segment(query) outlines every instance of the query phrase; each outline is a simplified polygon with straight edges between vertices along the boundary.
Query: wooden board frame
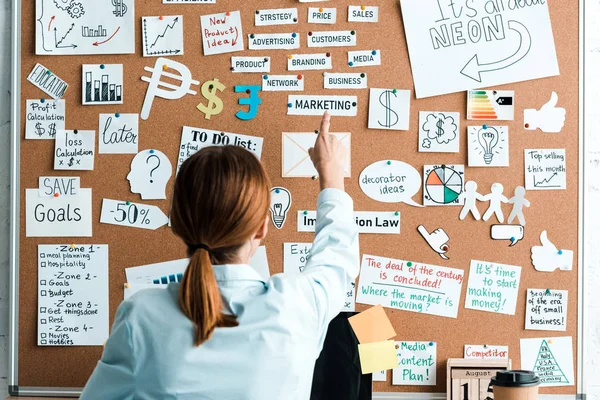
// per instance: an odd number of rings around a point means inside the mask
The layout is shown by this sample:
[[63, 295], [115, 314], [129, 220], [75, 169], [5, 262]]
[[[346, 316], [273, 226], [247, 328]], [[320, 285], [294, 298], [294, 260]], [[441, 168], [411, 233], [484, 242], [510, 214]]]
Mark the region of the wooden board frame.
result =
[[[12, 11], [12, 41], [13, 45], [11, 65], [12, 75], [11, 91], [12, 95], [11, 124], [11, 207], [10, 279], [9, 328], [9, 352], [8, 381], [10, 394], [20, 396], [61, 396], [76, 397], [80, 392], [80, 388], [43, 386], [28, 386], [26, 382], [19, 384], [19, 320], [36, 318], [36, 315], [26, 314], [19, 315], [19, 286], [20, 268], [19, 251], [23, 234], [21, 216], [22, 199], [24, 191], [21, 187], [21, 142], [23, 137], [21, 111], [25, 98], [21, 98], [22, 56], [21, 32], [24, 27], [22, 20], [22, 0], [13, 0]], [[578, 194], [578, 212], [579, 228], [577, 233], [578, 285], [577, 307], [579, 311], [577, 315], [577, 338], [576, 372], [577, 380], [576, 393], [581, 393], [585, 387], [584, 352], [585, 345], [583, 332], [586, 325], [585, 316], [585, 291], [584, 276], [585, 261], [583, 249], [585, 227], [583, 218], [584, 206], [585, 159], [584, 146], [584, 100], [583, 95], [585, 79], [583, 67], [584, 63], [584, 23], [585, 7], [584, 0], [579, 0], [579, 6], [579, 105], [578, 109], [579, 121]], [[418, 399], [442, 399], [446, 396], [433, 393], [387, 393], [374, 395], [374, 398]], [[199, 13], [209, 13], [208, 8], [204, 6], [197, 6]], [[30, 42], [25, 52], [30, 56], [33, 52], [33, 46]], [[290, 1], [281, 7], [292, 7], [294, 3]], [[314, 30], [328, 30], [311, 24]], [[277, 166], [271, 165], [272, 169], [277, 170]], [[76, 91], [77, 85], [70, 89]], [[346, 5], [337, 5], [341, 9]], [[74, 365], [78, 363], [77, 359], [73, 361]], [[245, 33], [250, 33], [248, 26]], [[354, 180], [357, 176], [355, 168]], [[295, 6], [302, 7], [297, 2]], [[222, 6], [220, 11], [226, 11]], [[140, 40], [136, 36], [136, 43]], [[74, 63], [81, 64], [80, 60]], [[114, 310], [111, 306], [111, 315]], [[77, 56], [70, 59], [76, 60]], [[178, 137], [173, 141], [178, 142]], [[301, 237], [297, 235], [300, 242]]]

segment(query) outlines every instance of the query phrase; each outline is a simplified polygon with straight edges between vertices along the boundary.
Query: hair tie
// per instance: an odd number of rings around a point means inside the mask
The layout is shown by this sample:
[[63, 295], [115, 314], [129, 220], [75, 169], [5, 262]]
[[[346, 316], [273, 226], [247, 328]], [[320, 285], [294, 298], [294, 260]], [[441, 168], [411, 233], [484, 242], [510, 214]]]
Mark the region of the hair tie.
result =
[[203, 249], [210, 253], [211, 251], [211, 250], [207, 245], [200, 243], [200, 244], [192, 246], [192, 248], [195, 252], [196, 251], [199, 249]]

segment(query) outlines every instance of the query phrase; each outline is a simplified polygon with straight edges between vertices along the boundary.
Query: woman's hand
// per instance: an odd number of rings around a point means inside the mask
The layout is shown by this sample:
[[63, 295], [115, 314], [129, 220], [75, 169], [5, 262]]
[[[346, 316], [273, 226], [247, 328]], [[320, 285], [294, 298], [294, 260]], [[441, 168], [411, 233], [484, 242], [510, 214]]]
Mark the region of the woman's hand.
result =
[[321, 126], [314, 148], [309, 148], [309, 154], [314, 165], [319, 174], [321, 190], [328, 188], [334, 188], [344, 190], [344, 167], [347, 155], [347, 151], [340, 141], [334, 136], [329, 133], [330, 119], [331, 117], [329, 112], [325, 112], [322, 119]]

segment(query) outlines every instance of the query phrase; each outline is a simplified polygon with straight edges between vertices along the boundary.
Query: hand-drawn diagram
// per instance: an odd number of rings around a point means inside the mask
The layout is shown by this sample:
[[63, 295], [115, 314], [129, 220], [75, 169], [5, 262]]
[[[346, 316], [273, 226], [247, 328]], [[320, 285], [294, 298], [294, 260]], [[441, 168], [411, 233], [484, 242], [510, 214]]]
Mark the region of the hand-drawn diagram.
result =
[[566, 160], [566, 149], [525, 149], [525, 186], [527, 190], [566, 190], [566, 178], [567, 169]]
[[286, 189], [282, 187], [275, 187], [271, 189], [271, 202], [270, 207], [271, 219], [274, 225], [278, 229], [282, 229], [283, 225], [285, 224], [292, 201], [291, 193]]
[[428, 206], [453, 205], [462, 205], [463, 201], [460, 196], [464, 188], [464, 165], [443, 165], [439, 166], [425, 165], [423, 179], [424, 177], [423, 205]]
[[36, 0], [36, 55], [100, 54], [130, 54], [135, 52], [134, 27], [134, 0]]
[[459, 152], [459, 135], [460, 113], [456, 112], [431, 112], [423, 111], [419, 113], [419, 152]]
[[98, 105], [123, 104], [123, 64], [84, 64], [82, 70], [82, 105]]
[[467, 120], [481, 120], [485, 121], [498, 120], [514, 120], [514, 91], [502, 90], [469, 90], [467, 94]]
[[479, 126], [470, 126], [468, 129], [468, 163], [469, 167], [488, 167], [509, 166], [509, 157], [508, 126], [493, 126], [483, 125], [483, 127]]
[[183, 16], [164, 16], [142, 17], [142, 24], [143, 53], [144, 57], [159, 56], [166, 56], [183, 55]]
[[441, 258], [447, 260], [449, 259], [445, 254], [449, 249], [448, 243], [450, 239], [447, 233], [441, 228], [439, 228], [430, 233], [427, 230], [422, 224], [417, 227], [418, 231], [425, 240], [432, 250], [439, 254]]
[[375, 129], [398, 130], [409, 130], [410, 116], [410, 96], [411, 92], [408, 90], [384, 89], [372, 89], [370, 91], [368, 129]]

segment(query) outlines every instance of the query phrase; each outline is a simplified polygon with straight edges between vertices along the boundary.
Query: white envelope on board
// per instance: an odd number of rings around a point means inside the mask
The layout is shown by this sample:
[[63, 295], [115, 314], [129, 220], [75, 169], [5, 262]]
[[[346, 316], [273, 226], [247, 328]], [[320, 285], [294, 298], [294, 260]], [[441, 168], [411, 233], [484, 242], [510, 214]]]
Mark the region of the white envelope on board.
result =
[[[282, 177], [311, 177], [319, 175], [313, 165], [308, 152], [309, 149], [314, 146], [317, 136], [314, 132], [300, 133], [288, 133], [284, 132], [282, 135]], [[348, 150], [348, 155], [345, 164], [345, 177], [351, 177], [351, 158], [350, 154], [351, 144], [351, 133], [331, 133], [337, 137]]]

